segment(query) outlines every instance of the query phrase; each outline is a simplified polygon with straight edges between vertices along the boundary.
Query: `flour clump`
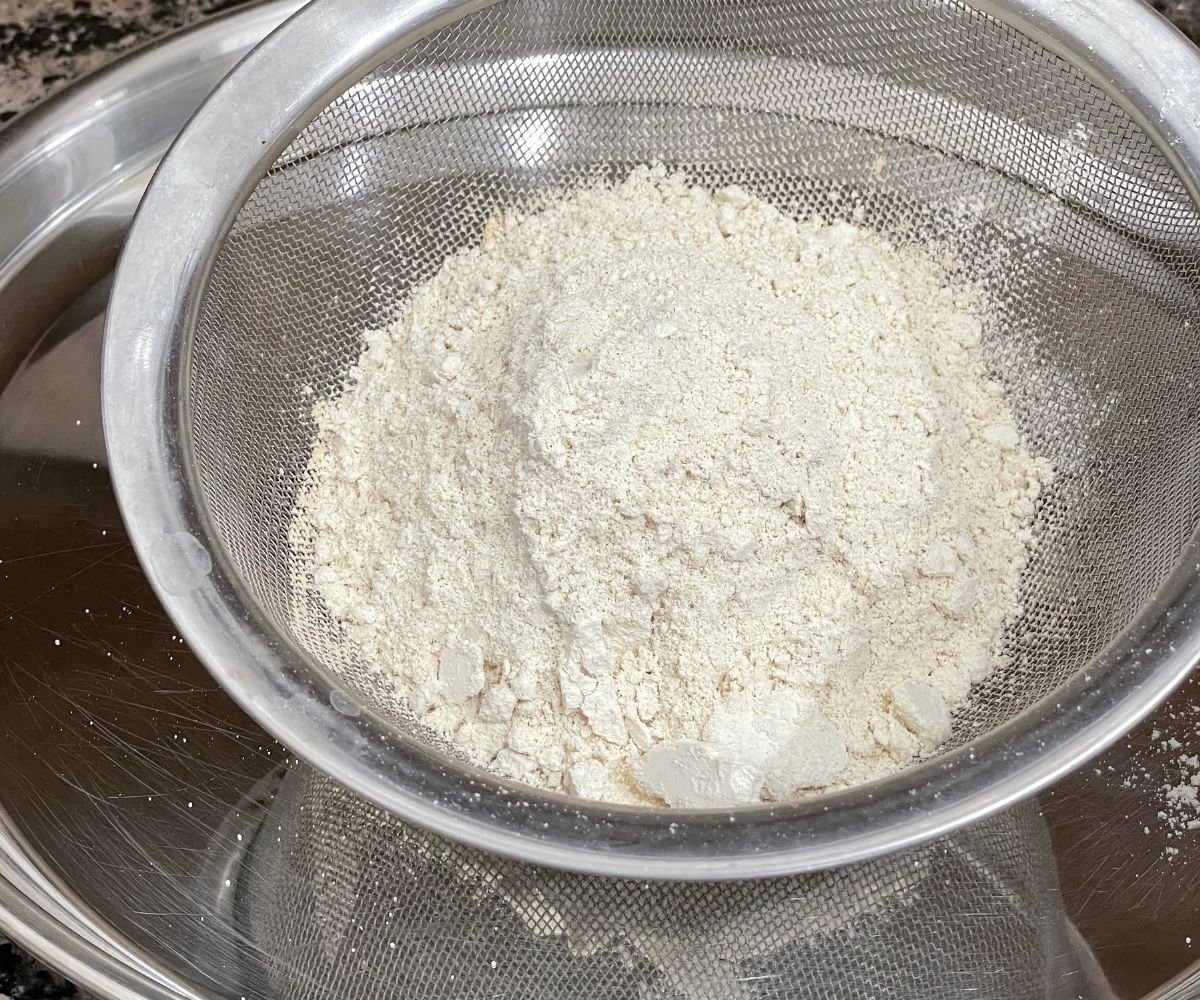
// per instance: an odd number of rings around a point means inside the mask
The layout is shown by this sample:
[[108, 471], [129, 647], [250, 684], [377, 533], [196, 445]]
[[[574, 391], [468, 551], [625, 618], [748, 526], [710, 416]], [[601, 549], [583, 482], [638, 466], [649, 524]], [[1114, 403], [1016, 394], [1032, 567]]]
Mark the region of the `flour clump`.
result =
[[536, 786], [609, 801], [710, 807], [786, 799], [887, 774], [950, 736], [950, 713], [994, 666], [1001, 626], [1019, 612], [1018, 581], [1028, 557], [1035, 503], [1051, 469], [1029, 453], [999, 384], [988, 375], [980, 349], [985, 303], [978, 290], [952, 281], [935, 257], [846, 222], [797, 221], [736, 186], [710, 192], [660, 168], [639, 168], [617, 186], [593, 185], [491, 219], [478, 245], [453, 255], [403, 302], [394, 325], [365, 335], [363, 353], [340, 394], [315, 405], [317, 438], [291, 534], [303, 563], [298, 585], [318, 593], [356, 659], [383, 673], [411, 714], [475, 763]]

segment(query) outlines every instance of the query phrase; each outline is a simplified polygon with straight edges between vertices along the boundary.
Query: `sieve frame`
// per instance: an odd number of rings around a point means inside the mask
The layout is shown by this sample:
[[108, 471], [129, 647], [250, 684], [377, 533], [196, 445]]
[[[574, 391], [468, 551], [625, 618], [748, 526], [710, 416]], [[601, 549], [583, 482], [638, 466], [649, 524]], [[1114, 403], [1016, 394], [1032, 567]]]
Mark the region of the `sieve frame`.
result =
[[[198, 539], [216, 539], [194, 469], [187, 465], [186, 360], [205, 283], [224, 238], [258, 180], [304, 127], [343, 89], [414, 42], [496, 0], [417, 0], [380, 6], [375, 0], [313, 0], [251, 52], [195, 114], [161, 164], [135, 217], [117, 272], [105, 330], [102, 400], [111, 474], [131, 541], [159, 598], [195, 654], [244, 710], [295, 754], [385, 810], [452, 839], [525, 862], [609, 876], [683, 880], [763, 877], [817, 870], [860, 861], [934, 838], [988, 817], [1045, 787], [1091, 758], [1141, 720], [1186, 677], [1200, 657], [1200, 537], [1193, 536], [1171, 575], [1128, 627], [1090, 664], [1025, 713], [975, 741], [880, 781], [792, 804], [717, 810], [671, 810], [608, 806], [535, 790], [451, 760], [417, 743], [358, 705], [275, 625], [237, 578], [223, 545], [208, 551]], [[967, 0], [1067, 60], [1119, 103], [1154, 141], [1200, 205], [1200, 122], [1173, 94], [1200, 93], [1200, 54], [1171, 25], [1137, 0]]]

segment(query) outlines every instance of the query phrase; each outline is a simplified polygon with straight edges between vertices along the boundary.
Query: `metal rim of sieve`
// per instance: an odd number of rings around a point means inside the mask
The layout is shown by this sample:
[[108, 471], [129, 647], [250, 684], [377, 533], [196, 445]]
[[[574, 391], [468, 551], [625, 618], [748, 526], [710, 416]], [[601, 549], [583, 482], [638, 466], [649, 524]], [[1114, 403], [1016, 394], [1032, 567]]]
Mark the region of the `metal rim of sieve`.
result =
[[[223, 239], [256, 183], [306, 124], [349, 85], [412, 43], [496, 0], [418, 0], [381, 6], [374, 0], [315, 0], [275, 31], [232, 72], [195, 115], [161, 165], [138, 211], [120, 262], [106, 325], [102, 407], [113, 480], [132, 543], [167, 611], [200, 660], [251, 716], [292, 751], [355, 792], [406, 820], [478, 848], [536, 864], [619, 877], [711, 880], [788, 874], [853, 863], [936, 837], [984, 818], [1042, 789], [1104, 749], [1149, 713], [1200, 661], [1200, 538], [1193, 536], [1172, 573], [1133, 621], [1091, 664], [1026, 712], [969, 744], [878, 782], [792, 804], [684, 811], [608, 806], [535, 790], [448, 760], [361, 709], [274, 626], [238, 578], [221, 544], [196, 543], [216, 538], [187, 459], [187, 429], [180, 388], [201, 294]], [[1200, 54], [1170, 24], [1136, 0], [971, 0], [971, 5], [1029, 37], [1073, 65], [1124, 108], [1160, 149], [1200, 204], [1200, 119], [1172, 94], [1200, 94]]]

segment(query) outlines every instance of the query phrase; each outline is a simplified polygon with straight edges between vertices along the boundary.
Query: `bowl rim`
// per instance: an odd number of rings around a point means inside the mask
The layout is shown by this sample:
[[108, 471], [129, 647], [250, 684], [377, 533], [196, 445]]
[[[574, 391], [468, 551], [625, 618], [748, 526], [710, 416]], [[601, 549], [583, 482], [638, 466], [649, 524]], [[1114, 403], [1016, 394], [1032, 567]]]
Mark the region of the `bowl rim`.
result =
[[[218, 540], [188, 463], [186, 423], [179, 386], [186, 375], [185, 345], [194, 329], [204, 286], [224, 237], [257, 182], [307, 123], [347, 86], [419, 39], [497, 0], [417, 0], [380, 6], [376, 0], [314, 0], [268, 36], [212, 93], [165, 156], [138, 210], [117, 270], [105, 331], [102, 402], [111, 472], [129, 537], [158, 596], [196, 655], [249, 715], [298, 756], [383, 809], [442, 835], [519, 861], [607, 876], [706, 880], [774, 876], [845, 865], [921, 843], [986, 818], [1047, 786], [1118, 739], [1170, 693], [1200, 659], [1200, 538], [1193, 536], [1173, 571], [1128, 627], [1095, 660], [1020, 717], [953, 751], [866, 785], [796, 803], [715, 810], [671, 810], [605, 805], [532, 789], [451, 760], [403, 735], [335, 686], [315, 662], [276, 627], [239, 580]], [[970, 4], [1062, 56], [1105, 90], [1151, 136], [1200, 205], [1200, 123], [1173, 94], [1200, 93], [1200, 53], [1170, 24], [1136, 0], [974, 0]], [[180, 550], [198, 555], [180, 566]]]

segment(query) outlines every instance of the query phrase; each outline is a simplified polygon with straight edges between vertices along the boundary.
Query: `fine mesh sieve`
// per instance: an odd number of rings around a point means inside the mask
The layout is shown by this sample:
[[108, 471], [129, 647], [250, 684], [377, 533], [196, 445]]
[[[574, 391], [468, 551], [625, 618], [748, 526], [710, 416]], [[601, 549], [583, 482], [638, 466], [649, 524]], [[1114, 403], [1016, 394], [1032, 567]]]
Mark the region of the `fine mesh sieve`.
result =
[[[1193, 50], [1136, 3], [961, 3], [954, 0], [731, 2], [727, 0], [415, 2], [390, 10], [318, 0], [277, 32], [231, 76], [189, 126], [154, 181], [129, 240], [110, 311], [105, 368], [106, 427], [118, 492], [138, 550], [173, 617], [213, 672], [269, 730], [337, 779], [407, 818], [486, 848], [536, 861], [613, 873], [716, 877], [794, 871], [849, 861], [939, 834], [1030, 792], [1119, 735], [1172, 686], [1195, 659], [1190, 542], [1200, 512], [1199, 351], [1191, 325], [1200, 320], [1200, 217], [1193, 199], [1199, 138], [1180, 102], [1200, 73]], [[623, 174], [643, 162], [663, 162], [712, 187], [735, 182], [793, 214], [858, 219], [899, 241], [951, 246], [997, 305], [983, 333], [987, 363], [1006, 386], [1026, 440], [1058, 469], [1037, 513], [1038, 547], [1022, 581], [1023, 612], [1006, 630], [1001, 667], [975, 691], [942, 755], [877, 785], [787, 806], [687, 814], [594, 805], [521, 788], [473, 769], [411, 719], [377, 665], [356, 660], [304, 572], [288, 530], [313, 441], [312, 403], [337, 392], [361, 350], [361, 333], [389, 322], [408, 288], [434, 274], [447, 255], [476, 241], [488, 216], [541, 191]]]
[[1033, 805], [1024, 805], [931, 843], [829, 872], [717, 883], [622, 880], [554, 871], [476, 851], [406, 824], [301, 764], [276, 777], [263, 820], [247, 842], [224, 908], [243, 943], [239, 974], [230, 991], [302, 1000], [322, 998], [514, 998], [610, 1000], [961, 1000], [1116, 1000], [1090, 951], [1065, 914], [1048, 829]]

